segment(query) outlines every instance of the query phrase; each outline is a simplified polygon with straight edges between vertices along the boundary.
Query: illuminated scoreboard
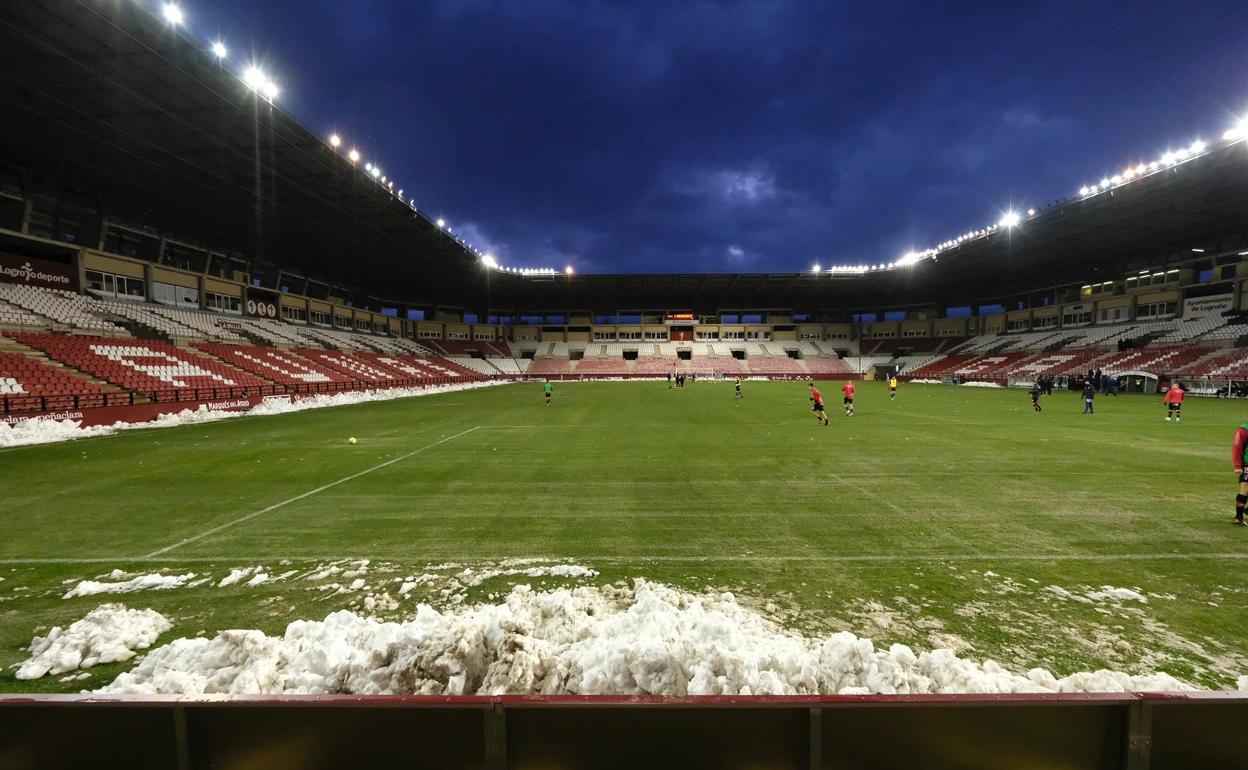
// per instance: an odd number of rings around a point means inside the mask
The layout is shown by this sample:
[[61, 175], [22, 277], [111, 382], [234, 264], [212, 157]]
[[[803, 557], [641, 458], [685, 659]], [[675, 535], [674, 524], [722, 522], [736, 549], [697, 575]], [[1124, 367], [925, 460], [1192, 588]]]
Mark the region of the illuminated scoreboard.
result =
[[689, 326], [698, 324], [698, 319], [695, 314], [686, 312], [667, 312], [664, 321], [668, 325]]

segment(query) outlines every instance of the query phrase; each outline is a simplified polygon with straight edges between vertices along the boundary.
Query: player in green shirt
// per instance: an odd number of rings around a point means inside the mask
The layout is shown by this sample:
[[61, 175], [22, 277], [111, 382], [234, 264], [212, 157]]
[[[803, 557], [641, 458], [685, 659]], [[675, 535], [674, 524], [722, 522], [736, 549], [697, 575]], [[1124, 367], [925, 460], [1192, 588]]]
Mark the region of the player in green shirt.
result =
[[546, 405], [550, 405], [553, 393], [553, 388], [549, 380], [546, 380], [544, 387], [545, 401]]

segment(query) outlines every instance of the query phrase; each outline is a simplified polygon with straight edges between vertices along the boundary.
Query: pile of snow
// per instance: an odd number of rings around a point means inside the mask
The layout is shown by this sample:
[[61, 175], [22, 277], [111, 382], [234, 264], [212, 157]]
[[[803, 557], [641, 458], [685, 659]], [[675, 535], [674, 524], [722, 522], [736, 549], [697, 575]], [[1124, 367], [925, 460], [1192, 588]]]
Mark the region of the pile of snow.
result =
[[[146, 590], [164, 590], [179, 587], [196, 577], [196, 573], [187, 573], [180, 575], [164, 575], [157, 573], [150, 573], [119, 582], [101, 582], [93, 580], [85, 580], [80, 582], [62, 597], [68, 599], [80, 596], [87, 596], [105, 593], [127, 593]], [[126, 574], [116, 570], [111, 577], [117, 578]]]
[[58, 420], [38, 420], [33, 419], [22, 421], [12, 425], [0, 421], [0, 448], [56, 442], [93, 436], [113, 434], [114, 429], [106, 426], [80, 427], [80, 423], [71, 419]]
[[[488, 568], [475, 570], [469, 566], [453, 576], [465, 587], [475, 587], [488, 580], [499, 577], [522, 576], [534, 578], [547, 577], [589, 578], [598, 576], [599, 572], [591, 568], [573, 564], [558, 564], [548, 566]], [[400, 593], [405, 593], [400, 587]]]
[[754, 610], [740, 605], [731, 594], [694, 594], [637, 579], [632, 587], [604, 586], [537, 592], [524, 585], [514, 587], [501, 604], [462, 606], [441, 613], [424, 604], [405, 623], [383, 622], [340, 610], [319, 621], [296, 621], [279, 638], [256, 630], [227, 630], [212, 638], [178, 639], [151, 652], [132, 670], [97, 692], [106, 693], [237, 693], [468, 694], [532, 693], [704, 695], [741, 694], [1032, 692], [1182, 690], [1190, 687], [1163, 672], [1142, 677], [1114, 671], [1082, 672], [1059, 678], [1040, 668], [1017, 674], [991, 661], [975, 662], [946, 649], [917, 653], [902, 644], [877, 651], [872, 641], [844, 632], [813, 639], [786, 630]]
[[1003, 387], [1001, 384], [993, 382], [979, 381], [968, 381], [961, 384], [966, 387], [1000, 388]]
[[247, 411], [210, 410], [204, 405], [195, 410], [185, 409], [177, 413], [163, 414], [148, 422], [132, 423], [117, 422], [110, 426], [81, 427], [80, 422], [68, 419], [58, 421], [31, 419], [11, 425], [0, 421], [0, 448], [47, 443], [112, 434], [118, 431], [159, 427], [168, 427], [209, 422], [245, 416], [267, 416], [327, 407], [343, 406], [369, 402], [418, 397], [448, 392], [483, 388], [503, 384], [504, 381], [493, 380], [416, 388], [399, 388], [369, 391], [352, 391], [333, 394], [320, 394], [292, 401], [277, 398], [266, 400]]
[[912, 384], [942, 384], [941, 380], [926, 378], [920, 378], [918, 379], [914, 379], [909, 382]]
[[34, 637], [29, 648], [32, 657], [20, 664], [15, 677], [20, 680], [36, 679], [49, 674], [55, 675], [97, 665], [127, 660], [135, 655], [135, 650], [148, 648], [160, 634], [172, 628], [172, 623], [153, 609], [131, 610], [120, 604], [106, 604], [98, 607], [67, 628], [53, 627], [46, 637]]

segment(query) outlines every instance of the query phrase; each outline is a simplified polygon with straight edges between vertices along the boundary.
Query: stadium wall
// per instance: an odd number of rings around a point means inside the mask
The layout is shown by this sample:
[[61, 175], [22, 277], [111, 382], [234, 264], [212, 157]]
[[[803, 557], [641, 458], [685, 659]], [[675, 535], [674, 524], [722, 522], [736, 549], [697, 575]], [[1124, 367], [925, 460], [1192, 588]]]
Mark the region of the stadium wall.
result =
[[1035, 768], [1151, 770], [1237, 767], [1248, 754], [1248, 697], [1235, 693], [1002, 694], [946, 696], [744, 696], [703, 698], [535, 696], [56, 696], [0, 696], [0, 756], [9, 770], [82, 767], [179, 768], [263, 767], [274, 770], [316, 767], [529, 768], [745, 767], [792, 768]]

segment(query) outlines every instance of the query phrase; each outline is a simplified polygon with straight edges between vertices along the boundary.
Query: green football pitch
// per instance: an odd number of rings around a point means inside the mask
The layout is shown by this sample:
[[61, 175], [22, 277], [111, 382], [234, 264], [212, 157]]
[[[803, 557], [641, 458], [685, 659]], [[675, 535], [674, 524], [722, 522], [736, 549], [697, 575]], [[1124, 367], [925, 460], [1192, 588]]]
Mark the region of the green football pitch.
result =
[[[1226, 688], [1248, 669], [1248, 530], [1231, 526], [1235, 482], [1230, 459], [1231, 433], [1248, 415], [1240, 402], [1189, 398], [1182, 423], [1166, 423], [1159, 397], [1099, 397], [1095, 415], [1082, 415], [1079, 395], [1059, 391], [1036, 414], [1023, 391], [904, 384], [895, 402], [877, 382], [859, 385], [856, 417], [841, 414], [838, 383], [823, 383], [832, 425], [823, 428], [811, 416], [805, 384], [748, 382], [739, 401], [729, 383], [701, 382], [676, 391], [658, 382], [556, 384], [553, 406], [544, 405], [541, 384], [522, 384], [267, 417], [245, 418], [0, 451], [0, 690], [78, 690], [102, 685], [130, 664], [99, 667], [87, 681], [16, 681], [11, 670], [34, 634], [71, 622], [107, 600], [157, 609], [176, 623], [161, 641], [234, 627], [279, 632], [293, 619], [319, 619], [337, 608], [368, 610], [361, 590], [326, 590], [317, 569], [367, 558], [370, 589], [394, 599], [371, 607], [379, 617], [400, 618], [449, 594], [421, 587], [400, 596], [394, 586], [406, 577], [464, 568], [488, 569], [510, 559], [588, 566], [600, 574], [578, 584], [646, 578], [693, 590], [727, 590], [804, 634], [846, 629], [884, 644], [900, 641], [921, 649], [946, 646], [1020, 670], [1039, 665], [1058, 673], [1107, 667], [1136, 673], [1160, 669], [1205, 687]], [[76, 583], [116, 570], [211, 577], [193, 587], [61, 598]], [[487, 601], [519, 581], [545, 588], [571, 584], [566, 578], [493, 577], [463, 590], [456, 601]], [[217, 585], [231, 570], [248, 566], [289, 576], [262, 584]]]

